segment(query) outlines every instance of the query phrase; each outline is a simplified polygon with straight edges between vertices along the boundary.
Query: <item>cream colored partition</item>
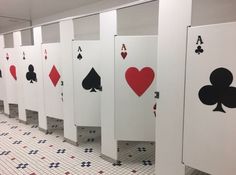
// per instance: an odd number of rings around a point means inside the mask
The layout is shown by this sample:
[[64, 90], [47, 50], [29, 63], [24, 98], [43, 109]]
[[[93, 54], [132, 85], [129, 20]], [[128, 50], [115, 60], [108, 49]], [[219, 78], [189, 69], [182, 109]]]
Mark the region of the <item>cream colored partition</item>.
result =
[[116, 10], [112, 11], [106, 12], [100, 14], [100, 38], [102, 47], [101, 50], [101, 75], [102, 79], [101, 83], [102, 85], [103, 91], [101, 95], [101, 131], [102, 143], [101, 152], [104, 158], [110, 158], [117, 161], [117, 140], [115, 140], [115, 134], [114, 103], [114, 52], [115, 54], [114, 45], [114, 37], [117, 33]]
[[158, 42], [157, 73], [158, 76], [157, 81], [157, 89], [160, 93], [160, 97], [157, 101], [156, 135], [156, 175], [185, 175], [185, 167], [182, 161], [182, 138], [183, 134], [184, 96], [185, 65], [187, 28], [191, 23], [191, 0], [159, 0], [159, 25]]
[[8, 115], [9, 115], [9, 108], [7, 100], [6, 89], [6, 84], [7, 74], [6, 70], [7, 72], [5, 65], [5, 60], [6, 58], [4, 54], [4, 39], [3, 35], [0, 35], [0, 64], [1, 75], [0, 80], [0, 87], [2, 90], [0, 92], [0, 99], [3, 100], [4, 108], [4, 113]]
[[63, 49], [63, 52], [61, 53], [62, 61], [61, 59], [62, 67], [61, 66], [63, 81], [64, 82], [63, 87], [63, 107], [64, 127], [64, 136], [67, 141], [73, 144], [77, 144], [77, 129], [74, 123], [74, 112], [73, 114], [74, 109], [73, 98], [74, 100], [73, 87], [73, 74], [72, 67], [73, 69], [72, 58], [72, 41], [74, 32], [73, 29], [73, 20], [65, 20], [60, 22], [60, 31], [61, 45], [61, 49]]

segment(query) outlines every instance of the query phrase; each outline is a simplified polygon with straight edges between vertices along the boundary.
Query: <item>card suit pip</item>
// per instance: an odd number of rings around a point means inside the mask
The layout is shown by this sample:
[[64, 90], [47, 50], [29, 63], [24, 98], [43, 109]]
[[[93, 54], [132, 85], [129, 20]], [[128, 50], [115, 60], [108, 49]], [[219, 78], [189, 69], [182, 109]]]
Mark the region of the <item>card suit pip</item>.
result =
[[145, 67], [139, 71], [138, 69], [134, 67], [129, 67], [131, 68], [128, 68], [125, 74], [125, 77], [128, 84], [131, 88], [139, 97], [143, 95], [143, 94], [149, 87], [152, 83], [154, 79], [155, 75], [154, 71], [149, 67]]
[[12, 76], [15, 80], [17, 80], [16, 73], [16, 69], [15, 65], [11, 65], [10, 68], [10, 72]]
[[233, 75], [228, 69], [224, 68], [221, 67], [216, 69], [211, 73], [210, 77], [210, 81], [212, 85], [207, 85], [201, 88], [198, 95], [201, 102], [206, 105], [213, 105], [217, 104], [215, 109], [212, 111], [216, 111], [225, 113], [225, 109], [224, 111], [222, 104], [223, 105], [229, 108], [236, 108], [236, 87], [234, 87], [230, 86], [233, 81]]
[[54, 64], [50, 72], [49, 76], [51, 80], [51, 81], [56, 88], [56, 86], [61, 76], [60, 75], [55, 65]]
[[8, 62], [9, 59], [9, 55], [10, 54], [6, 53], [6, 58]]

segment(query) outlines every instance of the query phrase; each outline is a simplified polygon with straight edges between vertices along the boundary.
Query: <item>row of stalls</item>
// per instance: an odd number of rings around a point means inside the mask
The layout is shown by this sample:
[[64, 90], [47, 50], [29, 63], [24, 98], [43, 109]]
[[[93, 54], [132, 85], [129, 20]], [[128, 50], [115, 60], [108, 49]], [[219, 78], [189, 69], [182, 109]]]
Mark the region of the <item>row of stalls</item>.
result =
[[[176, 90], [174, 83], [183, 82], [181, 86], [183, 94], [172, 94], [180, 97], [183, 101], [183, 108], [179, 109], [175, 116], [182, 115], [179, 121], [184, 123], [177, 130], [183, 137], [181, 141], [182, 146], [180, 163], [190, 167], [195, 168], [214, 175], [233, 175], [236, 170], [234, 165], [236, 161], [235, 151], [236, 143], [234, 136], [236, 132], [234, 124], [236, 123], [235, 114], [236, 84], [234, 80], [235, 70], [235, 56], [236, 24], [230, 20], [220, 19], [219, 24], [207, 25], [201, 24], [210, 24], [214, 17], [204, 18], [210, 14], [199, 16], [199, 4], [193, 2], [192, 25], [187, 28], [187, 40], [186, 59], [183, 65], [184, 76], [178, 79], [168, 80], [168, 74], [164, 75], [158, 74], [158, 66], [181, 64], [176, 62], [170, 62], [171, 58], [158, 58], [158, 26], [158, 1], [150, 2], [100, 13], [87, 15], [71, 19], [67, 19], [48, 25], [44, 25], [28, 29], [28, 37], [34, 41], [29, 45], [24, 43], [26, 30], [12, 32], [13, 48], [6, 48], [7, 42], [11, 37], [7, 34], [0, 36], [0, 67], [1, 71], [0, 84], [1, 88], [0, 98], [4, 103], [4, 113], [11, 116], [12, 106], [18, 105], [18, 117], [21, 122], [28, 123], [27, 111], [37, 112], [39, 128], [44, 131], [48, 131], [56, 126], [62, 126], [64, 137], [68, 142], [76, 144], [78, 140], [78, 127], [94, 127], [101, 128], [101, 156], [108, 160], [118, 160], [117, 141], [132, 141], [155, 142], [155, 122], [166, 116], [155, 116], [165, 110], [172, 111], [171, 104], [162, 107], [166, 102], [160, 99], [173, 95], [165, 93], [165, 89], [171, 89]], [[161, 83], [165, 81], [172, 82], [165, 87], [158, 85], [158, 77]], [[173, 116], [170, 126], [178, 119]], [[166, 70], [161, 72], [173, 72], [176, 70]], [[157, 92], [160, 87], [163, 91]], [[198, 8], [198, 13], [193, 10]], [[54, 119], [54, 124], [49, 124]], [[226, 21], [231, 23], [221, 23]]]
[[[4, 113], [12, 117], [17, 117], [19, 121], [27, 124], [33, 122], [44, 132], [49, 133], [53, 130], [64, 135], [65, 140], [73, 144], [80, 144], [81, 128], [97, 128], [95, 132], [101, 132], [101, 153], [103, 158], [111, 160], [118, 160], [118, 141], [137, 141], [145, 142], [154, 148], [155, 134], [155, 108], [157, 42], [157, 12], [158, 2], [154, 1], [149, 3], [96, 14], [91, 14], [31, 28], [0, 35], [0, 67], [2, 75], [0, 79], [1, 92], [0, 97], [4, 104]], [[133, 24], [129, 24], [127, 19], [135, 18], [139, 16], [140, 20]], [[152, 157], [156, 156], [153, 149]], [[145, 13], [139, 13], [145, 9]], [[96, 138], [88, 138], [92, 141]]]

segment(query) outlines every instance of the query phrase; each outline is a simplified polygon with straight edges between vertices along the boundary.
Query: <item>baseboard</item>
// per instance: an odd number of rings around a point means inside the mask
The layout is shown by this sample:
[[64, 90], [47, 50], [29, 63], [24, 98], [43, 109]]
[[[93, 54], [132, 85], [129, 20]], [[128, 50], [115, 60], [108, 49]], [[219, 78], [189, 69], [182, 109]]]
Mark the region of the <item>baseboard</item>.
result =
[[17, 118], [17, 116], [9, 115], [7, 116], [10, 118]]
[[49, 131], [40, 127], [38, 127], [39, 131], [46, 133]]
[[185, 167], [185, 174], [188, 175], [192, 175], [196, 170], [190, 167], [186, 166]]
[[27, 121], [26, 121], [19, 119], [18, 118], [19, 122], [20, 123], [27, 124]]
[[68, 143], [75, 146], [78, 146], [78, 142], [76, 142], [67, 138], [64, 137], [64, 140]]
[[11, 115], [4, 113], [6, 112], [1, 113], [8, 117]]
[[101, 154], [100, 157], [106, 161], [110, 162], [111, 163], [117, 163], [119, 161], [114, 159], [113, 159], [103, 154]]

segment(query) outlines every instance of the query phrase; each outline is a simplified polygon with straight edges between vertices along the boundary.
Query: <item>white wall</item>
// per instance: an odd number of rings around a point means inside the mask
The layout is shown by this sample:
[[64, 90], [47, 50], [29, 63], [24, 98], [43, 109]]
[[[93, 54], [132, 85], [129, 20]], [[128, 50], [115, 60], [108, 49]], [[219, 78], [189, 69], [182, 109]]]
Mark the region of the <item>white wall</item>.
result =
[[13, 48], [14, 46], [14, 44], [13, 33], [9, 33], [9, 34], [2, 35], [4, 36], [4, 48]]
[[74, 39], [85, 40], [99, 40], [100, 36], [100, 23], [99, 14], [95, 14], [97, 15], [86, 16], [88, 17], [78, 18], [73, 20], [74, 32]]
[[[193, 4], [192, 23], [193, 26], [200, 25], [216, 23], [227, 22], [232, 21], [236, 21], [236, 1], [234, 0], [193, 0]], [[101, 0], [99, 2], [85, 6], [66, 11], [64, 12], [58, 13], [54, 15], [32, 20], [33, 25], [39, 24], [41, 23], [48, 22], [62, 18], [84, 14], [106, 9], [121, 5], [127, 3], [133, 2], [138, 0], [121, 0], [117, 1], [113, 0]], [[17, 23], [10, 26], [7, 26], [3, 28], [0, 28], [0, 33], [11, 31], [16, 29], [23, 28], [30, 25], [28, 21], [24, 23]]]
[[147, 3], [121, 9], [117, 10], [117, 19], [118, 35], [157, 35], [158, 31], [158, 1], [154, 1], [154, 2]]
[[193, 0], [192, 19], [192, 26], [204, 25], [209, 24], [227, 22], [236, 21], [236, 1], [234, 0]]
[[21, 23], [17, 22], [18, 23], [13, 23], [10, 25], [5, 26], [0, 28], [0, 33], [2, 33], [15, 30], [18, 29], [24, 28], [30, 26], [30, 22], [25, 22]]
[[60, 42], [60, 30], [59, 23], [55, 23], [51, 24], [42, 26], [42, 42], [45, 43], [53, 43]]
[[105, 10], [114, 7], [124, 4], [137, 1], [138, 0], [118, 0], [120, 1], [114, 0], [102, 0], [98, 2], [93, 4], [77, 8], [53, 15], [54, 16], [49, 16], [44, 18], [36, 19], [33, 20], [33, 25], [38, 24], [55, 20], [62, 18], [79, 15], [96, 12], [101, 10]]
[[22, 30], [21, 33], [21, 41], [23, 46], [33, 45], [34, 44], [33, 31], [32, 29], [28, 29], [26, 30]]

